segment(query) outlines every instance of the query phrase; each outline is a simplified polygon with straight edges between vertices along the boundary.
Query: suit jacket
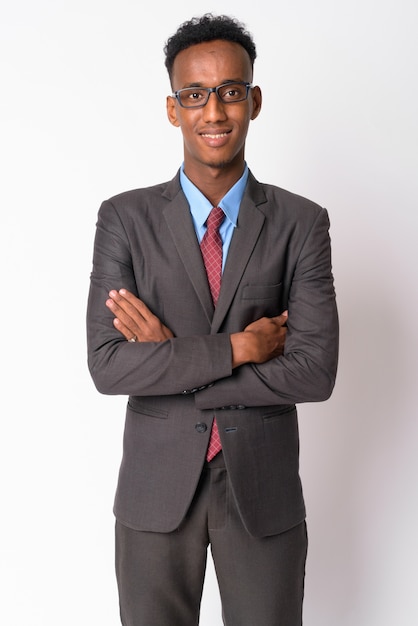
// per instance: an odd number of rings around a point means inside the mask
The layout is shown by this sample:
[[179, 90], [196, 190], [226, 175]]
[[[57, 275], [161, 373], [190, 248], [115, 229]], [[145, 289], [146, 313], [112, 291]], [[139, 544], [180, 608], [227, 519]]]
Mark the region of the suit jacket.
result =
[[[115, 501], [115, 514], [120, 522], [134, 529], [167, 532], [178, 528], [192, 500], [204, 464], [212, 420], [216, 415], [231, 485], [246, 529], [254, 536], [265, 536], [285, 531], [305, 519], [305, 509], [299, 473], [299, 439], [295, 403], [321, 401], [329, 398], [335, 382], [338, 347], [338, 322], [332, 273], [327, 211], [308, 200], [271, 185], [261, 184], [250, 174], [224, 270], [220, 295], [215, 312], [189, 208], [177, 175], [168, 183], [124, 193], [102, 203], [98, 218], [88, 308], [88, 357], [90, 371], [98, 391], [106, 394], [128, 394], [123, 455]], [[276, 316], [287, 308], [289, 313], [285, 355], [260, 365], [248, 364], [232, 370], [229, 334], [243, 330], [247, 324], [263, 316]], [[109, 290], [123, 287], [137, 294], [176, 336], [163, 342], [129, 343], [113, 327], [113, 316], [105, 305]]]

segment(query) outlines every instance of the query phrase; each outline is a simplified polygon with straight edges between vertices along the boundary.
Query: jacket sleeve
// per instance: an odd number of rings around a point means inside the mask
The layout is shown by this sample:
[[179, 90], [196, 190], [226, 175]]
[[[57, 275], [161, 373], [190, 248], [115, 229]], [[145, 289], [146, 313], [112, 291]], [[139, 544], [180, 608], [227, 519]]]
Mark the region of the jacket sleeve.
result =
[[329, 234], [329, 221], [327, 211], [322, 208], [306, 237], [297, 260], [289, 290], [288, 307], [288, 328], [284, 355], [262, 364], [248, 364], [235, 369], [232, 376], [216, 382], [213, 387], [199, 391], [195, 398], [196, 406], [200, 409], [233, 405], [256, 406], [322, 401], [329, 397], [334, 387], [337, 368], [339, 328], [331, 263], [331, 248]]
[[110, 290], [124, 288], [137, 293], [128, 233], [111, 201], [105, 201], [99, 211], [94, 247], [93, 264], [87, 311], [88, 366], [97, 390], [106, 394], [141, 395], [167, 395], [188, 393], [208, 384], [217, 379], [232, 375], [230, 337], [226, 334], [200, 336], [178, 337], [161, 342], [129, 343], [113, 326], [113, 316], [105, 304]]

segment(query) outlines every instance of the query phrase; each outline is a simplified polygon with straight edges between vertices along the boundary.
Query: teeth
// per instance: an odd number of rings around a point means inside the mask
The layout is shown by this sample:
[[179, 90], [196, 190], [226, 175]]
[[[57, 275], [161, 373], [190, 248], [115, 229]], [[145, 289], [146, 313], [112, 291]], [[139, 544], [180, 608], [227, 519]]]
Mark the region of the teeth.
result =
[[202, 134], [203, 137], [214, 138], [221, 138], [227, 136], [227, 133], [221, 133], [219, 134]]

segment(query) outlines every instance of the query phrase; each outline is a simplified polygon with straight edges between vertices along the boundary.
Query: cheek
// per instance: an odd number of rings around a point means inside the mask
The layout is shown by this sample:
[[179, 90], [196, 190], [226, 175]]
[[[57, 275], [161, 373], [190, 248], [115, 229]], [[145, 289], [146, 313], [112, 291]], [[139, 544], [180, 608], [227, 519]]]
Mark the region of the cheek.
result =
[[192, 115], [184, 115], [183, 110], [177, 114], [178, 125], [181, 129], [183, 135], [192, 136], [194, 133], [194, 129], [196, 125], [196, 122]]
[[248, 131], [250, 123], [250, 117], [244, 117], [240, 120], [239, 125], [239, 129], [240, 139], [241, 141], [245, 141]]
[[189, 118], [186, 122], [184, 119], [179, 121], [179, 125], [182, 133], [184, 142], [190, 144], [195, 144], [199, 141], [199, 137], [195, 129], [195, 125]]

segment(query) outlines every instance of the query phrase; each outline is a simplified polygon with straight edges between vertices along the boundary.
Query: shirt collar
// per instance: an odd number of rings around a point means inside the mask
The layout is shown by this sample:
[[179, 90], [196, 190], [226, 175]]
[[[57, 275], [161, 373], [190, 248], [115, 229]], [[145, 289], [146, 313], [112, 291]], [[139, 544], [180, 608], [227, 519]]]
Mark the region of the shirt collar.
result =
[[[184, 172], [184, 164], [182, 164], [180, 171], [180, 180], [181, 186], [189, 204], [191, 213], [196, 224], [199, 228], [203, 227], [212, 208], [213, 208], [210, 202], [192, 182], [188, 178]], [[224, 212], [229, 221], [236, 227], [238, 217], [239, 209], [245, 189], [249, 172], [247, 164], [245, 163], [244, 171], [241, 177], [224, 196], [218, 205]]]

